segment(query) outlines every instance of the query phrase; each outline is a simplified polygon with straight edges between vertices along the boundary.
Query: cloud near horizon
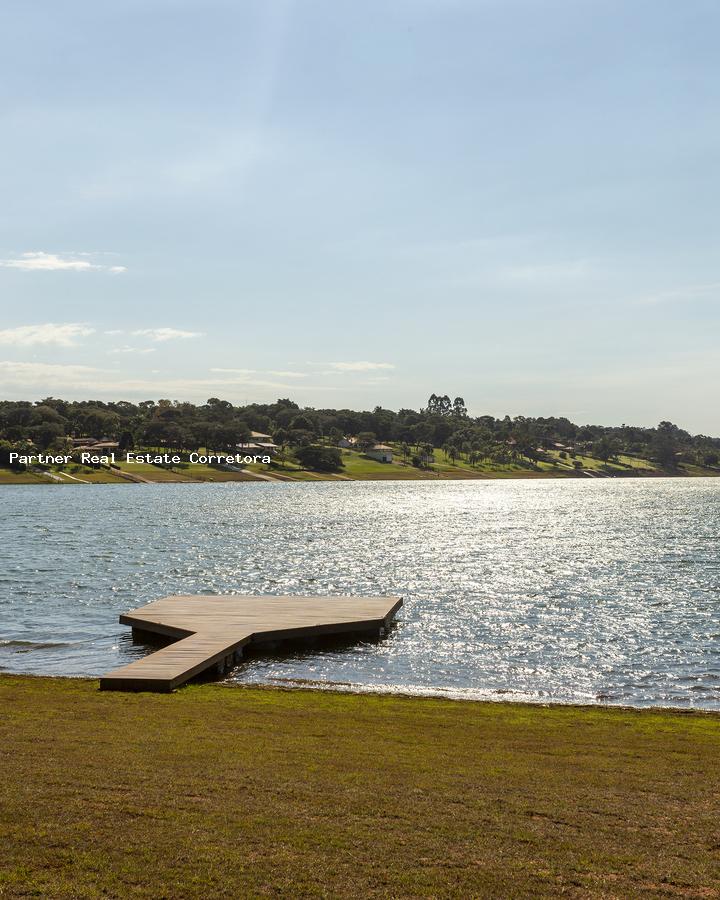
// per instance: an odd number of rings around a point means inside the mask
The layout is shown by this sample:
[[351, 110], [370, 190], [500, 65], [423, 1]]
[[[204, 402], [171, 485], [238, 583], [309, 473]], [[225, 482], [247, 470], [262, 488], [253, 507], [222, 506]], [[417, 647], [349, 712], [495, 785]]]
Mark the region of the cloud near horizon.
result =
[[294, 378], [303, 378], [308, 377], [308, 373], [304, 373], [292, 371], [278, 370], [269, 370], [262, 372], [260, 370], [250, 369], [228, 368], [222, 368], [214, 367], [209, 370], [214, 373], [242, 375], [263, 374], [279, 377]]
[[[252, 387], [286, 391], [294, 387], [286, 383], [255, 377], [253, 373], [239, 374], [227, 377], [203, 378], [167, 378], [163, 379], [125, 378], [118, 372], [90, 366], [70, 364], [56, 364], [22, 361], [0, 361], [0, 389], [22, 389], [24, 394], [28, 391], [37, 390], [44, 394], [56, 390], [85, 393], [90, 392], [97, 398], [100, 394], [119, 400], [127, 396], [156, 397], [172, 395], [177, 399], [201, 399], [223, 390]], [[312, 386], [314, 390], [333, 391], [338, 388], [327, 386]], [[156, 369], [152, 374], [160, 374]]]
[[381, 362], [359, 361], [350, 361], [346, 362], [334, 362], [328, 364], [332, 369], [338, 372], [363, 372], [379, 370], [391, 370], [395, 368], [395, 364]]
[[95, 329], [84, 323], [66, 323], [62, 324], [50, 323], [21, 326], [0, 331], [0, 344], [20, 346], [45, 345], [74, 346], [79, 338], [86, 337], [95, 333]]
[[147, 354], [156, 352], [156, 348], [152, 347], [148, 348], [139, 348], [127, 345], [115, 348], [109, 352], [113, 354]]
[[0, 260], [0, 267], [18, 269], [26, 271], [105, 271], [115, 274], [126, 272], [128, 267], [116, 265], [109, 266], [91, 262], [88, 258], [83, 258], [91, 254], [82, 254], [64, 257], [58, 254], [41, 251], [29, 251], [21, 254], [20, 257]]
[[190, 339], [204, 336], [202, 332], [194, 332], [166, 327], [160, 328], [151, 328], [134, 330], [130, 333], [134, 336], [139, 336], [146, 337], [155, 342], [163, 342], [178, 339]]

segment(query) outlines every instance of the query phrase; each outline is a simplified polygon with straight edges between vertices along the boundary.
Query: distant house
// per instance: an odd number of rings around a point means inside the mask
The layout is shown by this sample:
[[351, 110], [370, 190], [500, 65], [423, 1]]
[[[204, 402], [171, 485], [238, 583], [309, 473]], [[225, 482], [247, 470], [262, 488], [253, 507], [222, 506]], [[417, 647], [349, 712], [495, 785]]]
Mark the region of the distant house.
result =
[[[277, 453], [279, 449], [278, 445], [274, 443], [269, 435], [264, 435], [256, 432], [252, 432], [253, 441], [238, 443], [235, 448], [239, 453], [250, 456], [254, 455], [259, 456], [273, 456]], [[255, 438], [267, 438], [267, 440], [256, 440]]]
[[382, 444], [376, 444], [364, 452], [369, 457], [383, 463], [391, 463], [393, 459], [393, 451], [390, 446]]
[[342, 449], [351, 449], [355, 448], [356, 444], [356, 438], [352, 437], [342, 437], [338, 442], [338, 447]]
[[274, 442], [272, 436], [268, 434], [255, 431], [251, 431], [250, 435], [251, 439], [250, 441], [237, 444], [237, 448], [238, 452], [248, 455], [269, 456], [273, 456], [277, 453], [279, 449], [278, 445]]
[[108, 456], [112, 453], [119, 451], [119, 443], [114, 441], [104, 440], [100, 441], [93, 439], [88, 439], [88, 442], [84, 444], [73, 444], [72, 453], [91, 453], [98, 456]]

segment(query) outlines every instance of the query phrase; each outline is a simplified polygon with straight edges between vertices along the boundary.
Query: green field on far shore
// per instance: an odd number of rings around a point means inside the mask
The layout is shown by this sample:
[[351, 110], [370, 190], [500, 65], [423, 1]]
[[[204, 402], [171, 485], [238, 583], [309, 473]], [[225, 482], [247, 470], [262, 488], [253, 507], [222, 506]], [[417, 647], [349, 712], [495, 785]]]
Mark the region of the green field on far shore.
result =
[[238, 687], [210, 684], [192, 685], [173, 695], [100, 693], [94, 681], [0, 675], [0, 750], [3, 770], [0, 809], [0, 897], [129, 897], [170, 898], [261, 897], [717, 897], [720, 884], [720, 840], [718, 836], [720, 716], [663, 711], [538, 706]]
[[[346, 449], [341, 451], [343, 469], [332, 473], [305, 470], [292, 460], [275, 460], [270, 465], [251, 463], [236, 472], [214, 465], [181, 463], [172, 467], [151, 464], [119, 461], [115, 469], [104, 467], [93, 468], [74, 464], [66, 467], [54, 466], [47, 470], [57, 478], [50, 478], [39, 470], [17, 472], [0, 466], [0, 484], [15, 483], [127, 483], [134, 479], [140, 482], [213, 482], [267, 480], [285, 481], [390, 480], [417, 480], [421, 481], [526, 478], [561, 478], [669, 476], [691, 477], [720, 475], [720, 467], [704, 467], [685, 464], [672, 472], [663, 471], [649, 460], [623, 455], [608, 461], [588, 456], [562, 457], [557, 450], [548, 450], [543, 457], [533, 462], [524, 458], [503, 462], [485, 459], [472, 465], [464, 458], [452, 461], [442, 449], [435, 449], [431, 463], [421, 467], [413, 466], [409, 458], [404, 457], [399, 445], [393, 445], [393, 460], [389, 463], [379, 462], [356, 450]], [[156, 452], [172, 452], [159, 447]]]

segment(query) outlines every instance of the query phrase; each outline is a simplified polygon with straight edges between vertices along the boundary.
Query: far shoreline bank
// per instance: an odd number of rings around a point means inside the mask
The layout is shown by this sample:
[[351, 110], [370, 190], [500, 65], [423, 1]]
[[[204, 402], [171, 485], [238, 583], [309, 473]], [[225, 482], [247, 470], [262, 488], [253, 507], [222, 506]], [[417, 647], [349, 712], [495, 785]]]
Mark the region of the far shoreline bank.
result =
[[0, 488], [6, 485], [111, 484], [197, 484], [244, 483], [385, 482], [389, 483], [408, 482], [436, 483], [453, 481], [558, 480], [634, 480], [720, 478], [720, 469], [705, 468], [697, 471], [632, 470], [623, 472], [593, 471], [563, 471], [520, 469], [513, 471], [482, 472], [463, 470], [456, 473], [445, 471], [415, 471], [409, 468], [395, 471], [348, 474], [341, 472], [322, 472], [307, 470], [283, 471], [266, 467], [261, 471], [247, 469], [237, 470], [218, 469], [208, 474], [209, 466], [197, 466], [204, 471], [195, 475], [189, 470], [178, 471], [157, 466], [157, 472], [143, 470], [143, 475], [117, 469], [96, 469], [92, 473], [72, 474], [59, 470], [28, 469], [23, 472], [0, 467]]

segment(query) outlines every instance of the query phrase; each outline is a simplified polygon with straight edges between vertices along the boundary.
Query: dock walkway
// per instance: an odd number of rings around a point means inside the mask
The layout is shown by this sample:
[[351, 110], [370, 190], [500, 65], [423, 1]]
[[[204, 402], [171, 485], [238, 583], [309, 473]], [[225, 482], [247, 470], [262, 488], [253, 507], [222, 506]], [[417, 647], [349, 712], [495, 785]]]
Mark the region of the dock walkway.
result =
[[169, 692], [198, 674], [216, 665], [221, 670], [238, 661], [246, 644], [345, 633], [382, 633], [403, 602], [397, 597], [206, 595], [168, 596], [120, 616], [120, 623], [132, 626], [134, 637], [141, 639], [145, 635], [159, 635], [175, 642], [145, 657], [106, 674], [100, 680], [100, 690], [112, 690]]

